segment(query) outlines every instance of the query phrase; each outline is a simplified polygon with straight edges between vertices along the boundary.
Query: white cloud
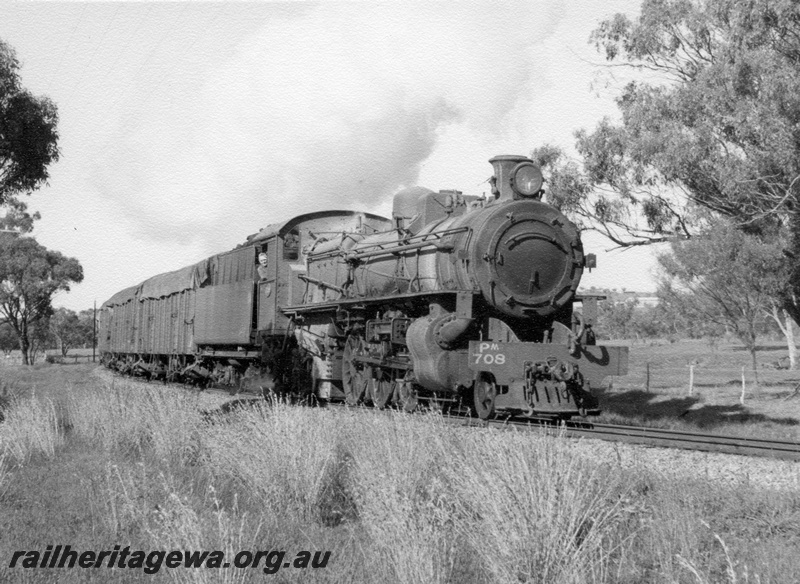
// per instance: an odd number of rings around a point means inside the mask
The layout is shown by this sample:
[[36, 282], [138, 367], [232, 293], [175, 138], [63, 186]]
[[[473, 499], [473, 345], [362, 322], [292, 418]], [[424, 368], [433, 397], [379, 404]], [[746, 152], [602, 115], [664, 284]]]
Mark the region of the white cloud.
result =
[[126, 118], [110, 145], [111, 162], [96, 165], [95, 184], [129, 212], [149, 238], [186, 242], [196, 240], [209, 252], [220, 249], [220, 221], [225, 218], [243, 226], [239, 238], [267, 223], [297, 213], [329, 207], [378, 208], [396, 189], [416, 182], [421, 164], [435, 151], [448, 127], [463, 127], [478, 138], [495, 141], [515, 124], [508, 117], [530, 88], [531, 80], [541, 74], [542, 65], [529, 59], [531, 47], [541, 43], [554, 28], [559, 3], [516, 3], [446, 4], [324, 4], [298, 18], [269, 20], [258, 33], [243, 40], [229, 59], [208, 69], [202, 88]]

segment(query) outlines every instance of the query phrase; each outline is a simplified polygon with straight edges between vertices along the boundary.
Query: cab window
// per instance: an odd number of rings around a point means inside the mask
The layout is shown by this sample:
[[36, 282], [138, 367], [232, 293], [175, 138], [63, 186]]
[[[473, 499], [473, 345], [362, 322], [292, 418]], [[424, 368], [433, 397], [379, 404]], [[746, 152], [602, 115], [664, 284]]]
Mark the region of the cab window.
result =
[[284, 236], [283, 255], [284, 260], [294, 261], [298, 259], [299, 255], [300, 241], [299, 230], [293, 229]]

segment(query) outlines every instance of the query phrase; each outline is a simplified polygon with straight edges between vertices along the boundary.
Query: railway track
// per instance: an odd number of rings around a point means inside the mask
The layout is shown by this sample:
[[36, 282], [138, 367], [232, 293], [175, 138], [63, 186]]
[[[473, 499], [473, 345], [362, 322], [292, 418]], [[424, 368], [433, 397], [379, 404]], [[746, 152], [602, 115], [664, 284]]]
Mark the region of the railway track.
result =
[[[521, 431], [532, 430], [556, 432], [561, 436], [572, 438], [586, 438], [668, 448], [710, 452], [796, 461], [800, 461], [800, 443], [794, 442], [717, 435], [640, 426], [633, 426], [596, 423], [589, 421], [555, 421], [551, 418], [509, 418], [484, 421], [474, 417], [456, 414], [446, 414], [442, 417], [447, 423], [471, 427], [488, 427], [504, 430], [516, 430]], [[206, 392], [223, 394], [234, 399], [263, 399], [255, 394], [242, 394], [232, 395], [228, 390], [208, 388]], [[342, 403], [329, 403], [324, 406], [333, 409], [352, 409]], [[366, 410], [374, 408], [362, 407]]]
[[800, 461], [800, 443], [699, 433], [695, 432], [671, 430], [658, 428], [568, 421], [558, 423], [545, 419], [521, 420], [493, 420], [486, 422], [456, 418], [453, 423], [485, 426], [503, 429], [551, 429], [566, 437], [597, 439], [643, 445], [700, 451], [763, 457]]
[[[477, 418], [454, 414], [447, 414], [442, 417], [447, 423], [471, 427], [488, 427], [503, 430], [530, 430], [549, 431], [570, 438], [585, 438], [628, 443], [649, 446], [759, 457], [773, 458], [785, 460], [800, 461], [800, 443], [794, 442], [717, 435], [640, 426], [605, 424], [586, 421], [555, 421], [551, 418], [539, 418], [517, 419], [513, 418], [484, 421]], [[327, 407], [346, 408], [345, 404], [329, 404]]]

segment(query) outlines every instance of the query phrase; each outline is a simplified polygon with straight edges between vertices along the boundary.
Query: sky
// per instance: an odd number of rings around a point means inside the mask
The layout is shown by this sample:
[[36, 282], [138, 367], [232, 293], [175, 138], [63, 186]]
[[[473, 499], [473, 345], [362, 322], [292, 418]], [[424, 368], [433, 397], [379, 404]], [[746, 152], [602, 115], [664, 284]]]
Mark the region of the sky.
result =
[[[146, 2], [124, 3], [0, 2], [0, 37], [18, 51], [23, 85], [33, 93], [50, 97], [58, 106], [61, 159], [50, 168], [50, 183], [24, 199], [43, 216], [32, 233], [41, 244], [80, 260], [85, 280], [55, 298], [54, 305], [80, 310], [102, 303], [121, 289], [232, 248], [268, 224], [318, 209], [353, 209], [390, 216], [392, 195], [413, 184], [479, 195], [488, 191], [489, 158], [499, 154], [529, 154], [533, 148], [550, 143], [574, 152], [574, 131], [593, 128], [604, 116], [619, 117], [613, 100], [622, 87], [587, 40], [599, 22], [619, 11], [636, 16], [639, 0], [580, 1], [554, 0], [446, 2], [364, 2]], [[654, 291], [653, 249], [618, 249], [597, 234], [584, 235], [585, 251], [598, 254], [598, 267], [583, 277], [582, 286]]]

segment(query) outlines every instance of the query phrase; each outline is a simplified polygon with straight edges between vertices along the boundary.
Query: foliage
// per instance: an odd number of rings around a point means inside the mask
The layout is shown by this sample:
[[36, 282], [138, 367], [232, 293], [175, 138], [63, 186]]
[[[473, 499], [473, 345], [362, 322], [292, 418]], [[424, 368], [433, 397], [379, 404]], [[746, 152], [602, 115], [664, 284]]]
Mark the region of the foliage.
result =
[[[590, 229], [601, 233], [617, 244], [624, 247], [666, 242], [675, 236], [690, 237], [697, 228], [705, 224], [708, 213], [681, 196], [681, 192], [662, 185], [650, 185], [650, 191], [634, 190], [627, 184], [621, 186], [598, 182], [586, 169], [587, 163], [580, 164], [569, 158], [561, 148], [549, 145], [534, 149], [531, 155], [547, 172], [547, 200], [566, 214], [583, 230]], [[588, 157], [600, 153], [593, 145], [578, 144], [582, 154]], [[607, 120], [600, 125], [609, 126]], [[578, 136], [582, 138], [583, 133], [579, 131]]]
[[43, 334], [52, 311], [52, 298], [58, 291], [68, 291], [71, 283], [77, 283], [83, 280], [83, 270], [77, 259], [67, 257], [58, 252], [47, 249], [32, 238], [4, 235], [0, 241], [0, 316], [11, 325], [17, 336], [24, 363], [28, 365], [37, 348], [38, 341]]
[[638, 304], [637, 299], [625, 300], [612, 300], [601, 301], [598, 305], [598, 318], [599, 332], [604, 336], [611, 338], [630, 338], [636, 334], [633, 327], [633, 316]]
[[[632, 339], [640, 341], [646, 339], [675, 341], [680, 339], [721, 338], [726, 335], [726, 329], [723, 325], [705, 320], [699, 315], [690, 313], [687, 309], [687, 302], [682, 294], [675, 294], [674, 288], [668, 293], [665, 287], [656, 292], [658, 302], [655, 306], [641, 304], [638, 299], [618, 300], [609, 299], [600, 303], [598, 309], [598, 338], [602, 340], [617, 339]], [[756, 331], [760, 334], [775, 334], [774, 326], [769, 322], [763, 322]]]
[[8, 323], [5, 322], [0, 325], [0, 350], [7, 354], [14, 350], [19, 348], [19, 343], [18, 338], [12, 326]]
[[56, 105], [47, 97], [35, 97], [22, 86], [19, 74], [19, 61], [12, 47], [0, 40], [0, 206], [14, 201], [16, 195], [27, 193], [41, 186], [49, 177], [48, 166], [58, 160], [59, 152], [57, 146], [58, 135], [57, 130], [58, 115]]
[[91, 344], [93, 340], [93, 310], [83, 311], [79, 314], [71, 310], [62, 307], [57, 309], [50, 318], [50, 330], [58, 345], [62, 356], [66, 356], [69, 350], [76, 347]]
[[667, 285], [662, 285], [656, 293], [659, 300], [657, 316], [665, 333], [664, 337], [673, 341], [679, 338], [697, 339], [704, 338], [718, 339], [725, 336], [726, 330], [725, 326], [718, 323], [707, 320], [700, 314], [692, 312], [688, 307], [692, 300], [686, 297], [690, 295]]
[[83, 338], [80, 344], [87, 347], [96, 346], [97, 341], [96, 336], [96, 324], [95, 319], [96, 317], [94, 309], [86, 309], [78, 312], [78, 318], [83, 334]]
[[533, 153], [550, 167], [549, 198], [586, 225], [603, 233], [621, 246], [639, 245], [690, 237], [707, 228], [714, 217], [729, 217], [746, 233], [768, 234], [787, 227], [789, 235], [782, 251], [796, 261], [788, 268], [789, 289], [779, 292], [779, 302], [800, 322], [800, 192], [800, 50], [800, 4], [787, 0], [767, 0], [706, 2], [701, 0], [645, 0], [635, 22], [620, 14], [600, 23], [590, 39], [609, 62], [608, 72], [628, 71], [632, 78], [616, 99], [622, 119], [617, 123], [605, 118], [593, 131], [580, 130], [576, 135], [580, 162], [570, 161], [558, 148], [544, 147]]
[[594, 328], [598, 338], [602, 340], [615, 339], [658, 339], [684, 332], [673, 329], [663, 316], [662, 306], [641, 303], [639, 299], [640, 293], [596, 288], [591, 286], [587, 293], [606, 297], [598, 303], [598, 322]]
[[[22, 86], [19, 71], [19, 61], [13, 48], [0, 39], [0, 207], [5, 207], [5, 213], [0, 219], [0, 230], [19, 236], [31, 232], [34, 222], [40, 218], [39, 213], [28, 213], [27, 204], [18, 199], [18, 195], [27, 194], [45, 184], [49, 177], [48, 166], [59, 159], [57, 124], [58, 118], [56, 105], [46, 97], [35, 97]], [[9, 325], [17, 339], [25, 364], [32, 364], [36, 354], [50, 340], [49, 319], [52, 313], [51, 300], [56, 292], [69, 290], [69, 284], [83, 280], [82, 268], [76, 260], [45, 248], [32, 239], [0, 233], [0, 324]]]
[[757, 371], [756, 359], [757, 335], [777, 293], [785, 283], [778, 265], [784, 259], [776, 251], [775, 244], [743, 233], [729, 223], [718, 221], [692, 239], [673, 242], [670, 253], [660, 255], [658, 260], [665, 274], [660, 286], [659, 295], [673, 312], [679, 311], [688, 319], [701, 323], [709, 323], [724, 327], [734, 333], [751, 353], [754, 371]]
[[17, 199], [9, 199], [5, 207], [5, 215], [0, 218], [0, 230], [21, 233], [28, 233], [32, 231], [34, 221], [39, 220], [42, 216], [37, 212], [32, 214], [27, 211], [27, 204]]
[[47, 348], [53, 345], [54, 340], [50, 328], [49, 317], [43, 317], [34, 321], [29, 329], [29, 333], [28, 364], [35, 365], [39, 353], [44, 353]]
[[643, 81], [631, 82], [616, 101], [622, 114], [621, 126], [604, 121], [592, 133], [579, 132], [578, 143], [590, 183], [610, 185], [627, 204], [639, 207], [654, 233], [689, 234], [663, 188], [678, 189], [687, 199], [703, 207], [758, 228], [784, 218], [782, 214], [795, 210], [797, 201], [796, 183], [800, 174], [800, 152], [796, 147], [800, 134], [796, 121], [800, 113], [800, 8], [795, 3], [760, 0], [746, 3], [730, 0], [717, 3], [688, 2], [684, 0], [651, 0], [644, 2], [640, 19], [634, 23], [619, 15], [600, 24], [592, 38], [610, 61], [622, 62], [641, 71], [655, 72]]

